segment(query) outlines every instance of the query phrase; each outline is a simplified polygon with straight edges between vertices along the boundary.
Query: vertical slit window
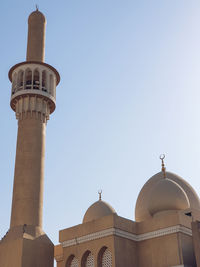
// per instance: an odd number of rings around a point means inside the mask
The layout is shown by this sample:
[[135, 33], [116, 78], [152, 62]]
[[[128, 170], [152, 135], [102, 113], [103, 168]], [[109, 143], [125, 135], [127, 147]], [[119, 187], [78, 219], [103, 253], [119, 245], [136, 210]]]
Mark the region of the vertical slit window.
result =
[[51, 73], [50, 78], [50, 93], [53, 97], [54, 95], [54, 91], [53, 93], [54, 89], [53, 82], [53, 77]]
[[46, 71], [43, 71], [42, 74], [42, 91], [47, 92], [47, 86], [46, 82], [47, 76]]
[[12, 82], [12, 95], [16, 92], [17, 88], [17, 73], [14, 73], [13, 79]]
[[40, 88], [40, 81], [39, 77], [40, 79], [39, 75], [39, 71], [37, 69], [34, 71], [33, 82], [33, 89], [39, 90]]
[[21, 69], [18, 73], [17, 89], [20, 90], [24, 89], [23, 88], [23, 72]]
[[26, 70], [25, 79], [25, 89], [31, 89], [32, 85], [32, 71], [29, 69]]

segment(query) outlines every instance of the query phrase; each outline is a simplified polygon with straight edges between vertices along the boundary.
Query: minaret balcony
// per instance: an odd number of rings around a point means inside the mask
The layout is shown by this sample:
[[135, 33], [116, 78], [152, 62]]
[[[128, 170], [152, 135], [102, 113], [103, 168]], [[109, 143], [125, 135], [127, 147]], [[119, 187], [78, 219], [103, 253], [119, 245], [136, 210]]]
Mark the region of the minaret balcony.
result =
[[11, 106], [14, 111], [16, 111], [16, 106], [19, 99], [23, 97], [30, 96], [34, 96], [39, 97], [49, 102], [50, 110], [50, 114], [55, 110], [56, 102], [56, 86], [59, 82], [60, 78], [58, 72], [51, 66], [45, 63], [39, 62], [22, 62], [12, 67], [9, 73], [9, 77], [12, 83], [11, 100]]

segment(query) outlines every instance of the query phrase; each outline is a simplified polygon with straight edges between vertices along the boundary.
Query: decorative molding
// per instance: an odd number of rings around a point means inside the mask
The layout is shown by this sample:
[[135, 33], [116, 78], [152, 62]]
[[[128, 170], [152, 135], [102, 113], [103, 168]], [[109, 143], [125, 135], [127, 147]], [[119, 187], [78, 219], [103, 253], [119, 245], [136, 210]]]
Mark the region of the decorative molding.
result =
[[187, 235], [192, 236], [192, 230], [183, 226], [179, 225], [175, 225], [177, 226], [174, 226], [162, 229], [147, 233], [143, 234], [137, 235], [137, 241], [141, 241], [149, 239], [154, 238], [171, 234], [176, 233], [182, 233]]
[[90, 241], [101, 238], [112, 235], [116, 234], [115, 233], [115, 228], [111, 228], [101, 231], [90, 234], [77, 238], [72, 239], [67, 241], [64, 241], [62, 244], [63, 247], [67, 247], [70, 246], [75, 245], [89, 241]]
[[62, 255], [58, 255], [54, 256], [57, 262], [62, 261], [63, 261], [63, 253]]
[[32, 117], [34, 113], [36, 119], [40, 119], [44, 122], [45, 122], [49, 119], [50, 109], [49, 101], [37, 96], [31, 96], [27, 95], [29, 96], [24, 96], [20, 98], [15, 100], [16, 102], [15, 106], [16, 118], [21, 120], [27, 118], [30, 114], [30, 117]]
[[[105, 237], [114, 235], [117, 236], [121, 237], [134, 241], [138, 242], [154, 238], [172, 234], [177, 233], [182, 233], [187, 235], [192, 236], [192, 230], [184, 226], [178, 225], [170, 227], [169, 227], [154, 231], [138, 235], [115, 228], [111, 228], [97, 232], [80, 237], [69, 240], [62, 242], [62, 247], [66, 247], [75, 245], [94, 240]], [[176, 267], [180, 267], [178, 266], [173, 266]]]

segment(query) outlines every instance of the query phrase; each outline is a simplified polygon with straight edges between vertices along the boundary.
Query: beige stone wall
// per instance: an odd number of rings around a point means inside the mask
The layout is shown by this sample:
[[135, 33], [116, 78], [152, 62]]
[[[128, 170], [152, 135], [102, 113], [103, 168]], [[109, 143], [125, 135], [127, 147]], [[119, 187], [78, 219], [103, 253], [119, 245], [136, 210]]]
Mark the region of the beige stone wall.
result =
[[170, 234], [172, 235], [168, 235], [161, 237], [155, 238], [139, 242], [138, 243], [138, 259], [139, 267], [157, 267], [176, 266], [183, 264], [182, 261], [179, 249], [178, 243], [178, 239], [177, 234]]
[[170, 213], [165, 212], [163, 213], [159, 213], [155, 216], [148, 220], [136, 223], [137, 225], [137, 233], [140, 234], [146, 233], [172, 226], [179, 225], [183, 225], [188, 228], [191, 229], [191, 222], [192, 218], [188, 216], [185, 215], [184, 212], [181, 212], [176, 211], [172, 212], [168, 212]]
[[138, 263], [137, 246], [136, 242], [125, 238], [117, 237], [115, 235], [114, 240], [114, 247], [115, 263], [115, 267], [120, 267], [124, 266], [129, 267], [138, 267]]
[[82, 224], [76, 225], [76, 226], [61, 230], [60, 232], [59, 230], [59, 242], [61, 242], [72, 239], [76, 237], [80, 237], [88, 234], [97, 232], [103, 230], [113, 227], [114, 223], [114, 219], [115, 215], [109, 215], [111, 216], [106, 216], [94, 221], [89, 222]]
[[200, 267], [200, 252], [199, 254], [200, 248], [200, 222], [198, 221], [194, 221], [193, 223], [192, 221], [192, 225], [193, 239], [193, 243], [195, 255], [196, 263], [197, 263], [197, 267]]
[[52, 243], [49, 239], [44, 233], [37, 237], [30, 235], [26, 234], [22, 234], [21, 230], [21, 236], [16, 237], [15, 233], [9, 233], [7, 238], [0, 242], [0, 266], [3, 267], [53, 267], [53, 251], [54, 247]]
[[22, 261], [22, 250], [23, 244], [22, 240], [18, 239], [17, 239], [10, 242], [0, 242], [0, 266], [3, 267], [21, 267]]
[[193, 242], [193, 238], [187, 235], [180, 233], [178, 233], [179, 241], [179, 243], [181, 250], [183, 262], [185, 266], [196, 266], [195, 254], [194, 249]]

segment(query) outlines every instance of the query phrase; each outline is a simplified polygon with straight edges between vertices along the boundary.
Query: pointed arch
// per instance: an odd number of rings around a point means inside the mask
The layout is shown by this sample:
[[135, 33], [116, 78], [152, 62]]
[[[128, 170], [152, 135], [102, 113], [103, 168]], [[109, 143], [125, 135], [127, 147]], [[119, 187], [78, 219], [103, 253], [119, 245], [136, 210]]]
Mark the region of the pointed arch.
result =
[[94, 256], [91, 251], [88, 250], [83, 254], [81, 262], [81, 267], [94, 267]]
[[105, 246], [101, 248], [98, 254], [98, 267], [112, 267], [112, 254], [110, 250]]
[[76, 259], [75, 255], [70, 255], [67, 260], [65, 267], [79, 267], [79, 262], [77, 258]]

